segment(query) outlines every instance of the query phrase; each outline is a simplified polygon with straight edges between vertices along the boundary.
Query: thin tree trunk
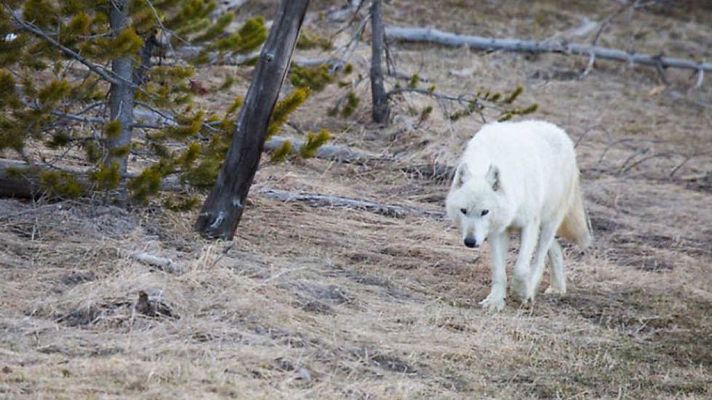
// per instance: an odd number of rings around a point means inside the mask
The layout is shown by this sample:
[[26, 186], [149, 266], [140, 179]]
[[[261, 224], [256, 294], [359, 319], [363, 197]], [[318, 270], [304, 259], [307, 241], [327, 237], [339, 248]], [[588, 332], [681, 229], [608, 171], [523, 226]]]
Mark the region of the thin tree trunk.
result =
[[[109, 100], [110, 116], [110, 121], [117, 121], [122, 125], [118, 135], [107, 139], [107, 153], [104, 159], [105, 165], [110, 166], [117, 163], [122, 178], [127, 174], [128, 146], [130, 146], [132, 134], [134, 99], [134, 90], [131, 84], [133, 80], [133, 59], [129, 56], [112, 60], [112, 72], [121, 79], [111, 83]], [[109, 15], [111, 31], [114, 36], [118, 35], [129, 23], [128, 8], [130, 0], [111, 0], [110, 5], [110, 11]]]
[[282, 0], [279, 13], [273, 24], [255, 70], [253, 80], [247, 93], [245, 102], [239, 114], [233, 139], [215, 185], [206, 200], [194, 228], [205, 237], [212, 238], [232, 239], [243, 212], [246, 198], [258, 166], [266, 138], [268, 124], [275, 104], [279, 95], [309, 2], [308, 0]]
[[371, 14], [372, 36], [372, 56], [370, 74], [373, 107], [372, 112], [373, 121], [379, 123], [387, 123], [389, 115], [388, 98], [384, 86], [384, 77], [382, 67], [382, 57], [384, 53], [384, 42], [385, 36], [384, 27], [381, 14], [381, 0], [373, 0], [370, 12]]

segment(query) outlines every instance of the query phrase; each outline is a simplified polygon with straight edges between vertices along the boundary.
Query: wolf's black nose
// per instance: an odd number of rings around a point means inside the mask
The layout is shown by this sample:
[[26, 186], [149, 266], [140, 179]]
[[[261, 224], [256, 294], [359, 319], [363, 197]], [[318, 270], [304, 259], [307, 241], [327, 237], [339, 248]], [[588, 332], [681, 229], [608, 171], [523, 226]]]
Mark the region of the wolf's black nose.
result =
[[478, 246], [476, 240], [473, 238], [469, 237], [464, 239], [464, 244], [469, 248], [474, 248]]

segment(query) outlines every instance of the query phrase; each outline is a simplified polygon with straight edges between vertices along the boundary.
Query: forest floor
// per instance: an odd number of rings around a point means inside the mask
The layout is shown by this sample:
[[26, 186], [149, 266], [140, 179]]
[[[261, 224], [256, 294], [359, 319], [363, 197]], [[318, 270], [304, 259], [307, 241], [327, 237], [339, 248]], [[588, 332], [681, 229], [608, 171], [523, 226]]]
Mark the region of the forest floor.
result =
[[[483, 123], [477, 115], [451, 122], [440, 103], [426, 96], [408, 94], [396, 99], [392, 124], [385, 129], [370, 123], [369, 83], [367, 77], [370, 48], [362, 42], [353, 54], [355, 91], [363, 101], [350, 118], [328, 117], [326, 110], [345, 92], [334, 85], [316, 94], [295, 115], [291, 124], [307, 131], [330, 128], [337, 143], [377, 154], [390, 154], [394, 160], [357, 165], [313, 159], [274, 164], [265, 161], [259, 171], [234, 242], [208, 242], [191, 231], [198, 212], [173, 212], [157, 207], [126, 210], [88, 200], [52, 202], [0, 199], [0, 398], [175, 398], [293, 399], [298, 398], [397, 399], [435, 398], [554, 399], [700, 399], [712, 397], [712, 81], [692, 91], [690, 74], [668, 70], [669, 85], [663, 85], [654, 69], [602, 62], [585, 78], [578, 79], [588, 59], [558, 55], [530, 55], [450, 49], [427, 45], [390, 45], [399, 73], [419, 75], [424, 86], [434, 84], [440, 92], [458, 94], [481, 90], [508, 91], [522, 84], [521, 104], [537, 103], [540, 109], [531, 116], [560, 124], [576, 141], [586, 200], [594, 228], [595, 244], [585, 252], [566, 246], [565, 260], [570, 289], [565, 297], [545, 296], [546, 277], [534, 306], [522, 307], [510, 299], [503, 313], [488, 314], [477, 305], [490, 290], [489, 251], [465, 249], [451, 223], [439, 218], [449, 182], [407, 167], [455, 163], [465, 143]], [[542, 39], [563, 35], [580, 25], [583, 17], [599, 21], [616, 9], [618, 2], [443, 1], [436, 9], [419, 2], [391, 1], [385, 5], [386, 24], [427, 25], [461, 33]], [[691, 0], [671, 10], [645, 9], [615, 19], [601, 37], [600, 45], [712, 60], [711, 8]], [[419, 215], [389, 216], [368, 211], [277, 201], [265, 195], [266, 189], [345, 196], [435, 212], [433, 218]], [[342, 24], [318, 18], [326, 2], [313, 3], [308, 28], [334, 33]], [[168, 271], [146, 265], [129, 257], [137, 251], [173, 259], [177, 265]], [[221, 107], [246, 88], [246, 84], [204, 100]], [[238, 67], [215, 67], [199, 72], [204, 79], [235, 71]], [[435, 107], [429, 119], [419, 123], [422, 108]], [[350, 40], [349, 29], [336, 38], [337, 45]], [[313, 50], [299, 55], [325, 57]], [[570, 41], [591, 41], [591, 34]]]

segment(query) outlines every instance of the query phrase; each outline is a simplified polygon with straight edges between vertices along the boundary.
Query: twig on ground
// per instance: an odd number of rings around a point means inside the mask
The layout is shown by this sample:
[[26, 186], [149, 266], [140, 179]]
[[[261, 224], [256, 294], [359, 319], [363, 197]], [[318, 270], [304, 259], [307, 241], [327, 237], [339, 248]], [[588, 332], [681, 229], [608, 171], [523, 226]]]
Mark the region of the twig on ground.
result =
[[670, 171], [669, 176], [671, 178], [686, 164], [691, 160], [694, 158], [710, 155], [712, 155], [712, 151], [709, 152], [695, 153], [687, 155], [681, 162]]
[[143, 264], [159, 268], [165, 272], [172, 273], [182, 273], [183, 271], [181, 267], [177, 263], [170, 259], [143, 252], [138, 252], [129, 254], [129, 258]]

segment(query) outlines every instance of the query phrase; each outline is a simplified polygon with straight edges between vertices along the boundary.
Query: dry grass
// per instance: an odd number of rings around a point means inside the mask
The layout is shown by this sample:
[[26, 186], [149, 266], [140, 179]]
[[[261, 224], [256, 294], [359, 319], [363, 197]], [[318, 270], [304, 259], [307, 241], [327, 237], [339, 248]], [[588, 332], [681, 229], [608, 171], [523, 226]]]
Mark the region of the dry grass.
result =
[[[566, 253], [570, 292], [564, 299], [542, 295], [531, 309], [511, 302], [502, 314], [487, 315], [476, 304], [489, 291], [488, 252], [467, 251], [446, 222], [412, 217], [396, 219], [356, 210], [312, 208], [302, 204], [277, 202], [256, 194], [264, 187], [335, 194], [440, 210], [447, 184], [405, 174], [398, 167], [411, 163], [453, 163], [463, 142], [482, 124], [475, 117], [451, 123], [431, 100], [410, 95], [398, 104], [398, 118], [393, 127], [380, 131], [368, 123], [368, 103], [349, 122], [326, 116], [322, 106], [337, 94], [333, 88], [314, 96], [295, 122], [306, 129], [328, 126], [338, 142], [398, 154], [399, 163], [362, 166], [339, 165], [317, 160], [263, 166], [258, 174], [251, 203], [233, 243], [207, 242], [190, 232], [196, 214], [147, 209], [128, 212], [87, 202], [29, 203], [0, 199], [0, 398], [347, 398], [352, 399], [484, 398], [515, 399], [560, 398], [702, 399], [712, 397], [712, 249], [712, 160], [709, 155], [692, 158], [671, 177], [668, 173], [681, 162], [680, 156], [652, 158], [624, 172], [625, 162], [642, 149], [683, 154], [710, 151], [710, 108], [698, 105], [712, 98], [709, 84], [694, 93], [684, 94], [684, 77], [672, 76], [673, 86], [659, 92], [655, 74], [603, 63], [586, 80], [572, 80], [560, 71], [577, 71], [586, 61], [554, 56], [527, 57], [415, 46], [397, 46], [399, 69], [423, 74], [446, 93], [488, 86], [502, 91], [523, 83], [526, 100], [540, 103], [539, 117], [560, 123], [575, 137], [586, 134], [578, 147], [587, 198], [597, 238], [596, 246], [584, 255], [571, 247]], [[448, 29], [468, 26], [495, 34], [548, 35], [578, 23], [580, 16], [601, 17], [605, 9], [539, 1], [531, 10], [518, 2], [474, 12], [467, 2], [452, 2], [429, 13], [428, 22]], [[709, 45], [709, 30], [693, 19], [680, 25], [677, 19], [650, 12], [626, 29], [673, 25], [689, 47]], [[137, 250], [177, 259], [184, 273], [172, 274], [134, 262], [127, 256]], [[418, 24], [418, 5], [395, 1], [386, 8], [391, 20]], [[530, 32], [521, 22], [538, 13], [553, 20]], [[437, 107], [430, 120], [416, 127], [417, 110], [431, 103]], [[142, 290], [163, 314], [146, 313], [138, 297]], [[355, 53], [357, 73], [367, 71], [365, 46]], [[472, 79], [455, 79], [448, 71], [475, 67]], [[627, 34], [616, 24], [606, 40], [625, 42]], [[208, 101], [227, 102], [232, 92]], [[366, 82], [357, 91], [367, 94]]]

